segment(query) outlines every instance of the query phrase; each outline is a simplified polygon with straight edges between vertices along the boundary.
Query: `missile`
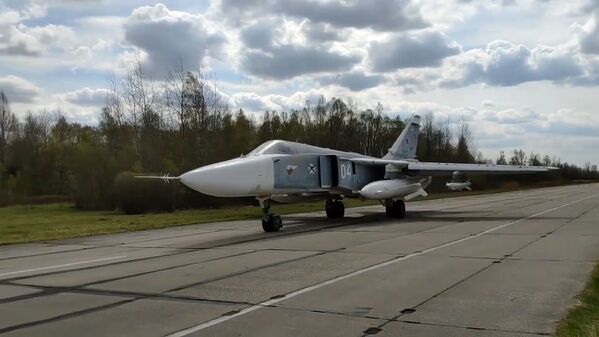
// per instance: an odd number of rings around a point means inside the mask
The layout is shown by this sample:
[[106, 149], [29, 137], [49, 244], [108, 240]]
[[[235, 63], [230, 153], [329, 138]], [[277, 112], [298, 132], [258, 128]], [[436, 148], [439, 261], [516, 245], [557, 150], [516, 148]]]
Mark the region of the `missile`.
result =
[[359, 192], [361, 196], [370, 199], [376, 199], [380, 200], [387, 199], [399, 198], [403, 197], [407, 200], [411, 199], [417, 196], [425, 196], [427, 195], [420, 182], [408, 181], [404, 179], [394, 179], [390, 180], [381, 180], [370, 183], [363, 187]]
[[448, 182], [446, 183], [446, 187], [450, 190], [454, 191], [471, 190], [471, 182], [469, 181], [465, 181], [467, 182]]

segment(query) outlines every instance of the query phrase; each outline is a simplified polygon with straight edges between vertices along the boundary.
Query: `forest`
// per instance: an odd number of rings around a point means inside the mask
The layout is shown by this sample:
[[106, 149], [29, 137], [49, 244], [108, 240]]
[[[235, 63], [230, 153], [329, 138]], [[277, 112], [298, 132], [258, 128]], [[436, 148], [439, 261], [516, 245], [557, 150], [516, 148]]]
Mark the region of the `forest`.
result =
[[[29, 112], [23, 120], [17, 118], [10, 105], [10, 98], [0, 92], [0, 205], [67, 201], [82, 209], [114, 209], [122, 199], [136, 195], [138, 203], [156, 205], [151, 209], [165, 209], [220, 206], [222, 201], [199, 194], [176, 184], [165, 185], [161, 182], [131, 182], [132, 173], [145, 173], [178, 175], [196, 167], [240, 156], [268, 139], [283, 139], [381, 157], [404, 127], [404, 120], [398, 116], [392, 117], [385, 112], [382, 105], [361, 109], [350, 99], [331, 98], [305, 103], [304, 108], [286, 111], [267, 111], [257, 120], [240, 109], [232, 110], [231, 105], [219, 92], [215, 81], [201, 72], [188, 72], [181, 68], [172, 70], [161, 82], [147, 79], [139, 62], [121, 78], [114, 78], [110, 83], [104, 106], [99, 112], [98, 125], [83, 125], [70, 121], [59, 111]], [[496, 159], [486, 159], [476, 149], [467, 122], [454, 123], [436, 120], [432, 112], [424, 115], [418, 149], [418, 160], [435, 161], [529, 165], [548, 165], [560, 167], [559, 171], [533, 179], [520, 177], [480, 178], [473, 182], [477, 188], [495, 188], [508, 181], [517, 181], [520, 185], [541, 181], [563, 181], [598, 179], [597, 166], [588, 164], [583, 167], [561, 162], [558, 158], [517, 149], [506, 153], [501, 151]], [[430, 188], [440, 189], [442, 181]]]

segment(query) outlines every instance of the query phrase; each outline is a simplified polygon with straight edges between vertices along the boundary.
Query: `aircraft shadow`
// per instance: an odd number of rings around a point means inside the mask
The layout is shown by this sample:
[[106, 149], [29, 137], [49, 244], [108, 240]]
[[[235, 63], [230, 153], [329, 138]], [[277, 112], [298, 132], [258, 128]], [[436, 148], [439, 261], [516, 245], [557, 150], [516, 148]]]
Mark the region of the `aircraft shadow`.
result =
[[[199, 245], [189, 245], [189, 248], [210, 248], [243, 243], [262, 240], [275, 239], [279, 237], [306, 234], [321, 230], [340, 228], [359, 225], [361, 226], [376, 225], [401, 225], [401, 222], [408, 222], [412, 224], [420, 222], [428, 222], [432, 221], [456, 223], [465, 222], [478, 222], [497, 221], [506, 223], [522, 219], [522, 216], [484, 216], [483, 213], [490, 213], [483, 211], [446, 211], [442, 210], [412, 211], [407, 211], [405, 219], [400, 219], [390, 218], [386, 216], [385, 211], [366, 211], [360, 212], [360, 216], [347, 217], [343, 219], [329, 219], [325, 216], [320, 217], [308, 216], [284, 215], [283, 218], [285, 224], [282, 231], [275, 233], [265, 233], [261, 232], [241, 235], [222, 239], [217, 239], [208, 243], [204, 242]], [[563, 217], [545, 217], [539, 216], [533, 218], [536, 220], [553, 220], [568, 219]], [[481, 216], [472, 216], [473, 213], [482, 213]]]

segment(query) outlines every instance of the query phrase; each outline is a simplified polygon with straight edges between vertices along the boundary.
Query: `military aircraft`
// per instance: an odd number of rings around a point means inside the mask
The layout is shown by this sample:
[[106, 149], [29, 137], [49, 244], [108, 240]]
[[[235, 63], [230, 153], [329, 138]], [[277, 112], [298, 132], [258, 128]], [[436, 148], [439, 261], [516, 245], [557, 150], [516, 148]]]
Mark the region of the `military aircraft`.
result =
[[341, 201], [346, 198], [358, 198], [379, 200], [385, 207], [388, 217], [403, 218], [406, 212], [404, 200], [409, 200], [417, 196], [427, 196], [425, 190], [434, 175], [448, 175], [455, 171], [484, 174], [529, 173], [549, 171], [549, 167], [427, 162], [420, 162], [415, 158], [420, 126], [420, 116], [414, 115], [383, 158], [377, 158], [351, 152], [347, 152], [282, 140], [272, 140], [264, 143], [246, 155], [230, 160], [201, 167], [185, 173], [177, 177], [161, 176], [143, 176], [139, 178], [148, 178], [170, 180], [178, 180], [190, 188], [205, 194], [220, 197], [256, 197], [263, 211], [262, 226], [265, 232], [274, 232], [280, 230], [283, 224], [280, 216], [271, 212], [271, 201], [282, 202], [294, 202], [299, 200], [319, 198], [325, 200], [325, 210], [328, 218], [342, 218], [344, 214], [344, 205]]

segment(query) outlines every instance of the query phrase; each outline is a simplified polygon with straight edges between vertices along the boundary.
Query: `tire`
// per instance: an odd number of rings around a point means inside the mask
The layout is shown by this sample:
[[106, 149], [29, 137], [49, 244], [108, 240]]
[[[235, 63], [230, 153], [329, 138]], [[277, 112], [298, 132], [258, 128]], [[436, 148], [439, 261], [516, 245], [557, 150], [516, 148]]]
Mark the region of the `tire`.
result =
[[393, 200], [395, 201], [390, 201], [386, 206], [386, 212], [387, 216], [395, 218], [404, 218], [406, 213], [405, 206], [405, 202], [402, 200]]
[[267, 232], [275, 232], [279, 231], [282, 227], [282, 220], [280, 216], [278, 215], [270, 215], [267, 220], [263, 219], [262, 222], [262, 226], [264, 231]]
[[344, 205], [341, 201], [337, 201], [327, 200], [325, 204], [325, 212], [328, 218], [333, 219], [343, 218], [344, 216]]
[[396, 202], [395, 200], [396, 216], [399, 218], [405, 218], [406, 212], [405, 206], [405, 202], [402, 200], [397, 200]]
[[344, 216], [344, 212], [345, 208], [343, 202], [337, 200], [336, 205], [337, 218], [343, 218]]

